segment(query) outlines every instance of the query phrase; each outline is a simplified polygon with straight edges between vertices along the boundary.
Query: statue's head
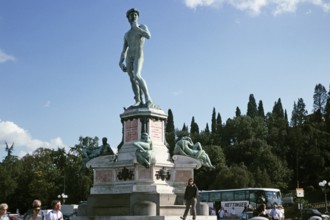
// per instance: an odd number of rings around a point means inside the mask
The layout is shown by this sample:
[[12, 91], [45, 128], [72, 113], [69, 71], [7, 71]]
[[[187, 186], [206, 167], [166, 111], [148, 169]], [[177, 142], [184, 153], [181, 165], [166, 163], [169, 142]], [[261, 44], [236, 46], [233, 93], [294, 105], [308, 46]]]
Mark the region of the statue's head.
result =
[[141, 136], [141, 140], [146, 141], [150, 140], [149, 139], [149, 134], [147, 133], [143, 133]]
[[138, 10], [134, 8], [132, 8], [128, 10], [126, 14], [126, 16], [130, 22], [131, 20], [130, 16], [132, 13], [136, 13], [138, 16], [139, 18], [140, 15]]
[[103, 144], [107, 143], [107, 138], [105, 137], [102, 138], [102, 142]]

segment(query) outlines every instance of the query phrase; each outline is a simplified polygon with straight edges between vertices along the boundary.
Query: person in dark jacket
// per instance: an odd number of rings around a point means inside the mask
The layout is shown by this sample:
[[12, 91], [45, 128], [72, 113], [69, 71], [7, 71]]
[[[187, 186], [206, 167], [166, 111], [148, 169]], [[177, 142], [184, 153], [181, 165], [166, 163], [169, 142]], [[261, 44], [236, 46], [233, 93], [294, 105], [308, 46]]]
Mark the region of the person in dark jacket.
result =
[[197, 219], [196, 218], [196, 206], [198, 193], [198, 189], [194, 182], [192, 178], [191, 177], [188, 181], [188, 184], [185, 190], [184, 197], [186, 207], [184, 213], [183, 217], [179, 217], [184, 220], [185, 220], [187, 216], [191, 205], [193, 220]]

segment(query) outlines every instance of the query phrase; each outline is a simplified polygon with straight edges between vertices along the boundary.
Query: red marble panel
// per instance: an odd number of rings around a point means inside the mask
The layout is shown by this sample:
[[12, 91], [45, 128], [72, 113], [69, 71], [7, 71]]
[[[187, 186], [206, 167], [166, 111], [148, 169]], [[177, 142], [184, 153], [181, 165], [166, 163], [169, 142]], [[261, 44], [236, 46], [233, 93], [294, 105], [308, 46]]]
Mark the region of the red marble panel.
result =
[[193, 176], [192, 171], [182, 170], [177, 170], [176, 173], [175, 182], [187, 182], [189, 178], [192, 178]]
[[95, 184], [102, 183], [108, 183], [112, 181], [112, 170], [96, 170], [95, 173]]
[[129, 120], [124, 122], [124, 130], [125, 142], [137, 141], [138, 139], [138, 119], [132, 119], [134, 120]]

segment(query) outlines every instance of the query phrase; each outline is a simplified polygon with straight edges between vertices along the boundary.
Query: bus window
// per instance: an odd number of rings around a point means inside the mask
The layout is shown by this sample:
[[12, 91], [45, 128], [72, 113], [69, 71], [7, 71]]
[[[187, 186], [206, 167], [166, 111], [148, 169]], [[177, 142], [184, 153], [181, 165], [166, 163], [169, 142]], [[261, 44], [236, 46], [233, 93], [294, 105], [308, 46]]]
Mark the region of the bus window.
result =
[[224, 191], [223, 193], [222, 191], [222, 196], [221, 200], [224, 201], [233, 201], [234, 199], [234, 197], [233, 192], [228, 192]]
[[211, 192], [209, 195], [210, 198], [209, 199], [210, 202], [213, 202], [220, 201], [220, 192]]
[[254, 191], [249, 191], [250, 202], [254, 203], [255, 205], [257, 203], [256, 199], [256, 195]]
[[248, 199], [246, 195], [247, 193], [246, 192], [248, 191], [238, 191], [234, 192], [234, 199], [237, 200], [244, 200]]
[[199, 194], [201, 202], [208, 202], [209, 200], [209, 193], [201, 193]]

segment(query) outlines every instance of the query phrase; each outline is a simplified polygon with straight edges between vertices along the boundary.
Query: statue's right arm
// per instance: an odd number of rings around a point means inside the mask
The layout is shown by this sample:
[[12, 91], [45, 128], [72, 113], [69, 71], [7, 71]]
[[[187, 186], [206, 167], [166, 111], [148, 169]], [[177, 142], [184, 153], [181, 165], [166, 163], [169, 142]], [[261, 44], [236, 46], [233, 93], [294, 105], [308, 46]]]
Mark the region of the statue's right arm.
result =
[[119, 63], [119, 65], [123, 72], [126, 72], [127, 70], [125, 65], [124, 64], [124, 60], [125, 60], [128, 48], [128, 44], [126, 40], [126, 38], [124, 38], [124, 42], [123, 47], [120, 58]]

